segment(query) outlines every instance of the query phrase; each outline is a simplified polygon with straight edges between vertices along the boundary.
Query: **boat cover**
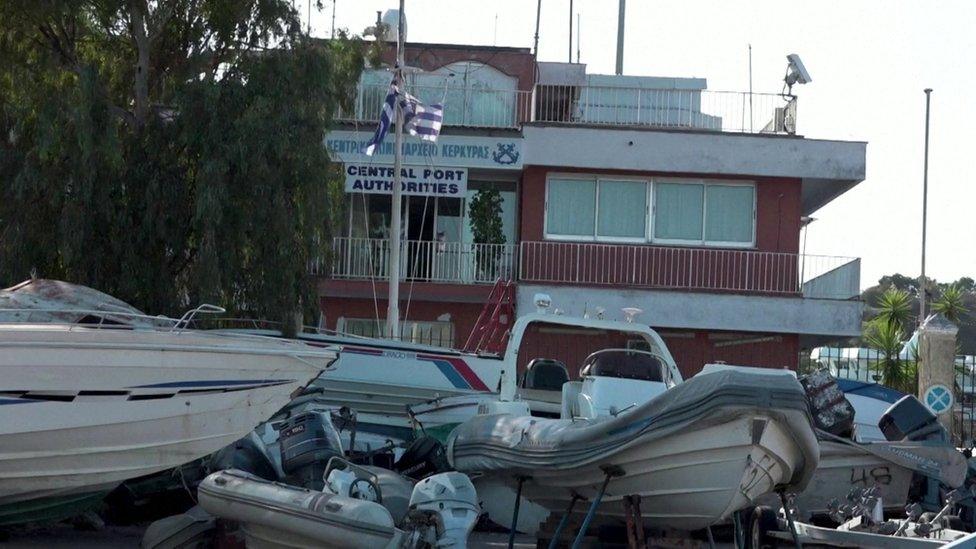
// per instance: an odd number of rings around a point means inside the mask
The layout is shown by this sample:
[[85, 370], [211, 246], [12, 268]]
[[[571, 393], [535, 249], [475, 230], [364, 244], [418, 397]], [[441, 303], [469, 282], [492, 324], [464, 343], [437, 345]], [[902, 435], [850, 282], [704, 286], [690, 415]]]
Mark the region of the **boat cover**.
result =
[[803, 388], [794, 376], [760, 369], [728, 368], [700, 374], [633, 409], [617, 416], [582, 420], [558, 419], [542, 419], [530, 416], [494, 415], [477, 416], [458, 426], [448, 439], [448, 455], [455, 469], [466, 473], [500, 471], [530, 474], [534, 471], [572, 469], [600, 461], [635, 443], [643, 444], [704, 425], [724, 423], [741, 414], [763, 413], [784, 420], [802, 452], [804, 461], [788, 484], [802, 489], [817, 465], [819, 452]]
[[33, 279], [0, 291], [0, 322], [39, 322], [72, 323], [82, 321], [87, 318], [94, 317], [93, 322], [105, 321], [116, 324], [150, 327], [157, 323], [153, 320], [145, 317], [144, 313], [124, 302], [109, 295], [85, 286], [55, 280]]

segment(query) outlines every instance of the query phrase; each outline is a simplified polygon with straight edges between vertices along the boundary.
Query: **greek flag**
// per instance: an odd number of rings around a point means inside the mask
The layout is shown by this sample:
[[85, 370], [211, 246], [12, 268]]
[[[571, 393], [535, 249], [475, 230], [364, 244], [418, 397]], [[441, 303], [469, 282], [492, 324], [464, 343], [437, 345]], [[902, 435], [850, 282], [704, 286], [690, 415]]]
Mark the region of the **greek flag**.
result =
[[443, 117], [443, 106], [439, 104], [424, 105], [419, 99], [403, 91], [403, 97], [400, 101], [401, 110], [404, 114], [404, 127], [411, 135], [416, 136], [424, 140], [436, 142], [442, 125]]
[[374, 135], [368, 143], [365, 151], [368, 156], [372, 156], [379, 144], [381, 144], [389, 129], [394, 116], [396, 99], [399, 94], [399, 89], [397, 77], [395, 75], [391, 82], [389, 90], [383, 105], [379, 123]]

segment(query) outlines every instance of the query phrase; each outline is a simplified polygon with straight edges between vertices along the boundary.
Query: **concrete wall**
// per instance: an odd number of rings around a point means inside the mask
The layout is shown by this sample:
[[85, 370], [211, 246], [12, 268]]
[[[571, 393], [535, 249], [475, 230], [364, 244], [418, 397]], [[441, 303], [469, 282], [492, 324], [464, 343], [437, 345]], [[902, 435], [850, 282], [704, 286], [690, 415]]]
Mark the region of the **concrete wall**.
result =
[[625, 307], [638, 307], [644, 311], [637, 319], [654, 327], [717, 331], [735, 331], [761, 333], [826, 335], [841, 337], [859, 336], [861, 332], [861, 314], [863, 303], [856, 301], [806, 299], [799, 297], [772, 297], [752, 295], [719, 294], [661, 290], [645, 290], [520, 284], [517, 293], [518, 311], [534, 310], [534, 294], [549, 293], [554, 307], [576, 315], [582, 314], [585, 308], [592, 311], [597, 307], [605, 308], [608, 318], [622, 318], [621, 309]]

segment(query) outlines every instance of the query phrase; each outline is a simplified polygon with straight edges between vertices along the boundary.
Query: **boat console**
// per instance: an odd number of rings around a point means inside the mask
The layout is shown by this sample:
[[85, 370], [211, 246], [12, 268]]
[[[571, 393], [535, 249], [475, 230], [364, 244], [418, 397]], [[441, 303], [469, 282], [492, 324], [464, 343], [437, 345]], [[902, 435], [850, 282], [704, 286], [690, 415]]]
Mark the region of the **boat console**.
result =
[[580, 372], [581, 380], [563, 384], [561, 417], [565, 419], [574, 418], [594, 419], [598, 417], [615, 416], [646, 402], [675, 385], [665, 359], [651, 352], [631, 349], [607, 349], [593, 353], [585, 360]]

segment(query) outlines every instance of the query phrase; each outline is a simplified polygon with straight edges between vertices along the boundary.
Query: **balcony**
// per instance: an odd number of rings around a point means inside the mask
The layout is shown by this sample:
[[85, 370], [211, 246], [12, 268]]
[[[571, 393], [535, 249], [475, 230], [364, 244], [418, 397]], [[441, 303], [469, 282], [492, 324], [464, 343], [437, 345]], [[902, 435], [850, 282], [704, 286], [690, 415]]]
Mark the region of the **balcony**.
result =
[[[517, 90], [499, 90], [479, 87], [410, 86], [408, 91], [427, 103], [444, 103], [444, 126], [517, 129], [527, 122], [701, 130], [718, 132], [794, 134], [796, 126], [796, 98], [787, 101], [779, 94], [716, 91], [689, 89], [662, 89], [585, 85], [577, 86], [555, 85], [536, 85], [533, 91]], [[377, 122], [389, 87], [385, 84], [360, 84], [352, 110], [337, 112], [337, 120], [352, 123], [372, 123]]]
[[523, 241], [520, 247], [519, 282], [530, 283], [669, 289], [747, 294], [794, 296], [818, 299], [848, 299], [859, 295], [860, 260], [856, 258], [722, 249], [554, 242], [550, 241]]
[[695, 89], [664, 89], [591, 85], [577, 86], [555, 85], [536, 85], [534, 93], [534, 109], [531, 120], [535, 122], [563, 123], [591, 125], [634, 126], [744, 133], [795, 133], [796, 113], [796, 99], [786, 100], [779, 94], [717, 91]]
[[[400, 279], [427, 282], [471, 284], [492, 284], [499, 278], [509, 278], [515, 275], [516, 244], [478, 244], [454, 242], [419, 241], [406, 241], [402, 244]], [[331, 273], [322, 261], [312, 263], [311, 274], [324, 275], [330, 274], [333, 279], [345, 279], [388, 280], [390, 273], [389, 262], [390, 242], [385, 239], [338, 237], [333, 239]]]
[[[492, 284], [499, 278], [534, 284], [620, 287], [799, 297], [814, 299], [849, 300], [860, 293], [860, 258], [738, 250], [538, 241], [525, 241], [518, 244], [477, 244], [453, 242], [405, 241], [402, 245], [400, 279], [421, 282], [468, 284]], [[383, 239], [338, 237], [333, 240], [331, 269], [322, 260], [311, 264], [311, 273], [337, 279], [388, 280], [390, 241]]]

